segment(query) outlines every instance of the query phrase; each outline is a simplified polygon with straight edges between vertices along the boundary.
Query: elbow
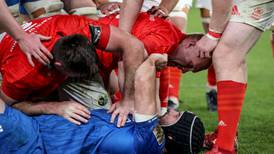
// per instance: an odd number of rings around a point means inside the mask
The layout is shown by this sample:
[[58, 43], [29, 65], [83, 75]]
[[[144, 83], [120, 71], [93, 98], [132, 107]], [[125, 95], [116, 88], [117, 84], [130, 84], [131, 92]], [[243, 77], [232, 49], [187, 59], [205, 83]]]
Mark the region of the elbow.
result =
[[139, 40], [136, 38], [132, 38], [129, 42], [129, 46], [132, 47], [131, 52], [133, 54], [139, 56], [137, 55], [142, 56], [143, 56], [145, 52], [145, 48], [143, 43]]
[[144, 61], [144, 57], [146, 53], [145, 51], [144, 44], [139, 40], [133, 37], [128, 40], [127, 39], [127, 43], [125, 43], [125, 45], [127, 49], [124, 50], [124, 58], [133, 62], [140, 62]]

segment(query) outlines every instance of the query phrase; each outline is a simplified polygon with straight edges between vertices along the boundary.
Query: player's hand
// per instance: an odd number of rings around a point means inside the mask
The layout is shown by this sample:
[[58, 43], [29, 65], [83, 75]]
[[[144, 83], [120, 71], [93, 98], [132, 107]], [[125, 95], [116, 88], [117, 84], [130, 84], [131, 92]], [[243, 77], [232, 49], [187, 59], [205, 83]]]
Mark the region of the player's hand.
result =
[[41, 63], [45, 65], [50, 63], [50, 62], [49, 58], [53, 59], [53, 57], [51, 53], [49, 52], [47, 48], [45, 48], [41, 42], [42, 41], [46, 41], [51, 39], [51, 37], [47, 37], [42, 35], [31, 33], [30, 34], [26, 34], [21, 38], [18, 41], [18, 43], [20, 47], [27, 57], [28, 61], [32, 67], [34, 64], [32, 60], [32, 56], [38, 60]]
[[154, 6], [146, 12], [150, 13], [149, 14], [162, 18], [167, 18], [169, 13], [167, 9], [162, 7], [156, 6]]
[[168, 58], [166, 57], [168, 57], [167, 54], [164, 54], [154, 53], [149, 56], [149, 57], [155, 64], [156, 70], [159, 71], [165, 68], [167, 65]]
[[60, 102], [56, 103], [56, 110], [57, 114], [63, 117], [73, 123], [77, 125], [81, 125], [81, 123], [87, 123], [90, 118], [90, 113], [88, 109], [84, 106], [79, 103], [78, 103], [74, 101], [63, 101], [65, 102]]
[[[128, 103], [127, 101], [127, 103], [123, 103], [123, 99], [122, 101], [116, 103], [112, 105], [108, 112], [108, 113], [112, 113], [111, 120], [111, 121], [109, 122], [114, 123], [116, 117], [118, 116], [117, 127], [123, 127], [125, 124], [129, 113], [133, 113], [133, 109], [128, 105], [124, 105]], [[132, 104], [133, 104], [133, 102], [129, 102]]]
[[111, 2], [103, 4], [102, 3], [99, 7], [98, 5], [98, 9], [102, 12], [101, 13], [107, 16], [114, 13], [119, 12], [121, 3], [117, 2]]
[[213, 50], [215, 49], [218, 43], [218, 41], [216, 40], [209, 39], [208, 37], [204, 35], [196, 44], [197, 49], [199, 50], [199, 54], [198, 57], [203, 58], [211, 58]]

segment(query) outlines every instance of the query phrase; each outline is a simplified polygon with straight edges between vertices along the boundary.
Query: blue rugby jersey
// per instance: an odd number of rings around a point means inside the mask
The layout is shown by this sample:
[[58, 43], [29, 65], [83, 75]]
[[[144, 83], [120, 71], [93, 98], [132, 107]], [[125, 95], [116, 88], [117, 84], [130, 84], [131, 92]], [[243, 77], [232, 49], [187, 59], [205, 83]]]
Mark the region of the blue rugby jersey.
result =
[[116, 123], [112, 124], [109, 122], [111, 115], [107, 113], [107, 111], [103, 109], [99, 109], [97, 110], [93, 110], [91, 114], [91, 118], [87, 124], [83, 124], [79, 126], [74, 124], [59, 116], [53, 115], [43, 115], [36, 118], [39, 123], [41, 133], [47, 153], [55, 154], [60, 153], [73, 154], [78, 153], [101, 154], [155, 154], [162, 153], [164, 146], [164, 135], [162, 129], [158, 125], [158, 121], [156, 117], [152, 119], [145, 122], [137, 123], [133, 121], [131, 117], [129, 117], [125, 126], [121, 128], [116, 128]]
[[39, 131], [39, 127], [36, 121], [32, 118], [28, 116], [27, 116], [21, 112], [6, 105], [4, 113], [0, 114], [0, 153], [3, 154], [30, 154], [28, 153], [37, 154], [41, 154], [45, 153], [42, 140]]

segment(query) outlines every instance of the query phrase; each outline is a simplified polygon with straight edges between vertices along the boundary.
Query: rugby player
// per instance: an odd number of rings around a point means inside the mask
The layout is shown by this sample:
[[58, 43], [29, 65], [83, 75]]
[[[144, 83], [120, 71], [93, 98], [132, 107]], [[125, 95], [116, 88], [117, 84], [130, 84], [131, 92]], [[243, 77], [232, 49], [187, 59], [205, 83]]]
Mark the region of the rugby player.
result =
[[[18, 101], [31, 100], [35, 97], [46, 96], [59, 86], [66, 79], [66, 75], [62, 75], [58, 69], [62, 66], [58, 61], [52, 62], [54, 67], [50, 69], [44, 66], [38, 66], [34, 69], [30, 69], [29, 67], [20, 68], [19, 66], [25, 59], [21, 59], [19, 64], [17, 59], [14, 55], [13, 58], [2, 58], [3, 63], [2, 68], [3, 78], [2, 95], [6, 102], [10, 104], [14, 103]], [[154, 53], [169, 53], [177, 48], [185, 37], [177, 28], [168, 22], [156, 17], [153, 22], [148, 14], [144, 13], [140, 15], [140, 20], [135, 26], [133, 34], [135, 34], [137, 38], [143, 42], [145, 47], [149, 54]], [[34, 28], [28, 29], [31, 31], [40, 31], [43, 33], [53, 33], [54, 39], [46, 44], [51, 50], [60, 37], [76, 33], [82, 34], [90, 38], [90, 31], [89, 24], [94, 24], [98, 25], [98, 23], [90, 19], [84, 17], [74, 16], [61, 16], [63, 15], [34, 20], [29, 26], [34, 25]], [[75, 106], [75, 103], [70, 103], [26, 102], [21, 102], [14, 105], [13, 106], [28, 114], [58, 114], [75, 123], [78, 124], [87, 122], [89, 116], [85, 114], [87, 111], [83, 107]], [[15, 54], [19, 55], [17, 46], [9, 36], [5, 36], [4, 40], [1, 42], [7, 54], [3, 54], [3, 57]], [[96, 50], [103, 67], [101, 70], [112, 70], [112, 55]], [[102, 31], [95, 29], [95, 34], [101, 34], [102, 40], [96, 35], [95, 40], [99, 41], [97, 45], [104, 49], [107, 43], [108, 35], [103, 31], [108, 29], [107, 26], [102, 25]], [[136, 54], [133, 49], [135, 45], [135, 43], [131, 46], [118, 41], [124, 37], [114, 40], [118, 42], [114, 47], [119, 49], [123, 47], [128, 49], [129, 47], [131, 56]], [[99, 25], [112, 23], [117, 25], [118, 21], [115, 14], [114, 15], [104, 18], [99, 21]], [[197, 71], [196, 66], [196, 62], [192, 61], [193, 56], [196, 52], [192, 52], [192, 57], [182, 57], [186, 59], [183, 63]], [[125, 122], [131, 104], [127, 105], [120, 103], [126, 114], [122, 115], [119, 121], [119, 126]], [[192, 40], [185, 46], [190, 47], [196, 42]], [[137, 42], [139, 53], [145, 53], [139, 50], [143, 45]], [[126, 62], [129, 63], [135, 63], [136, 58], [140, 58], [136, 55], [133, 60]], [[75, 74], [73, 71], [77, 73], [77, 69], [75, 67], [74, 70], [69, 70], [71, 75]], [[10, 68], [10, 65], [15, 66], [15, 69], [3, 69], [6, 68]], [[108, 79], [108, 75], [100, 74], [103, 75], [103, 79]], [[74, 61], [74, 58], [78, 58], [73, 56], [73, 58], [68, 58], [66, 59]], [[17, 71], [19, 75], [14, 75], [13, 71]], [[84, 67], [80, 67], [79, 72], [83, 71]], [[113, 43], [111, 37], [108, 43]], [[206, 65], [211, 61], [205, 60]], [[33, 77], [38, 78], [34, 82], [32, 77]], [[179, 46], [178, 50], [183, 47], [184, 46]], [[10, 50], [14, 50], [14, 52], [7, 52]], [[59, 21], [56, 26], [55, 21]], [[124, 54], [130, 54], [125, 51]], [[138, 64], [130, 65], [132, 67]], [[106, 86], [108, 81], [104, 80], [106, 84]], [[118, 113], [115, 111], [114, 116]], [[118, 44], [122, 43], [121, 47]], [[75, 23], [71, 21], [76, 20]]]
[[[161, 0], [155, 1], [159, 3], [153, 4], [153, 0], [145, 0], [143, 4], [143, 6], [150, 2], [152, 4], [149, 6], [150, 10], [148, 10], [149, 13], [155, 16], [166, 18], [166, 20], [170, 20], [173, 24], [183, 32], [185, 32], [187, 24], [187, 18], [188, 12], [192, 5], [192, 0], [179, 0], [171, 12], [166, 9], [164, 3], [166, 1], [159, 1]], [[166, 103], [168, 107], [178, 108], [179, 106], [179, 89], [180, 81], [182, 76], [182, 72], [176, 67], [167, 67], [161, 71], [160, 78], [160, 99], [163, 103], [161, 104]]]
[[[27, 60], [21, 51], [17, 42], [12, 39], [9, 35], [5, 35], [2, 40], [0, 48], [1, 52], [1, 71], [3, 78], [1, 89], [1, 95], [5, 102], [10, 105], [15, 104], [14, 107], [22, 108], [20, 109], [28, 114], [36, 114], [40, 113], [45, 114], [59, 114], [71, 120], [71, 116], [62, 110], [71, 106], [74, 110], [73, 115], [78, 117], [75, 113], [85, 116], [87, 114], [82, 113], [83, 108], [75, 107], [71, 104], [65, 103], [57, 104], [59, 103], [47, 104], [48, 108], [44, 106], [45, 102], [35, 103], [30, 109], [30, 105], [22, 107], [23, 104], [31, 104], [31, 102], [16, 102], [23, 101], [37, 101], [37, 98], [48, 96], [54, 90], [69, 76], [77, 75], [80, 73], [86, 74], [92, 71], [85, 67], [80, 67], [95, 58], [88, 59], [90, 56], [79, 53], [74, 53], [76, 56], [66, 57], [68, 53], [73, 54], [74, 51], [67, 49], [59, 50], [55, 52], [55, 45], [58, 40], [66, 39], [66, 36], [77, 34], [81, 34], [89, 38], [88, 42], [93, 48], [93, 44], [99, 49], [101, 49], [119, 53], [124, 60], [126, 73], [125, 86], [125, 96], [122, 101], [132, 101], [132, 95], [134, 74], [139, 64], [143, 61], [144, 51], [143, 45], [140, 41], [129, 35], [114, 27], [105, 25], [85, 17], [77, 16], [58, 15], [31, 21], [25, 25], [29, 32], [39, 33], [52, 36], [51, 40], [47, 42], [43, 42], [46, 47], [55, 55], [55, 58], [48, 67], [38, 63], [37, 62], [35, 68], [27, 64]], [[73, 69], [66, 70], [67, 65], [74, 65]], [[66, 63], [62, 63], [63, 58], [67, 60]], [[59, 110], [57, 108], [60, 107], [64, 109]], [[77, 45], [77, 40], [76, 44], [72, 44], [70, 46]], [[125, 40], [129, 43], [124, 44]], [[82, 49], [86, 51], [91, 49]], [[67, 71], [64, 75], [64, 69]]]
[[[137, 17], [138, 11], [145, 12], [147, 11], [156, 16], [163, 17], [167, 17], [168, 14], [172, 15], [169, 19], [181, 30], [185, 29], [186, 14], [190, 6], [189, 1], [182, 1], [178, 2], [178, 0], [173, 1], [169, 1], [163, 0], [164, 1], [156, 0], [146, 0], [142, 1], [138, 1], [132, 2], [133, 1], [126, 2], [125, 0], [121, 12], [121, 21], [118, 27], [129, 32], [131, 31], [131, 26], [135, 23], [132, 19]], [[161, 83], [160, 88], [160, 99], [163, 106], [177, 108], [179, 107], [179, 85], [181, 77], [182, 72], [175, 67], [168, 67], [161, 71], [160, 82]], [[127, 9], [128, 4], [132, 6], [132, 8]], [[124, 27], [128, 27], [130, 29], [124, 29]], [[133, 18], [129, 17], [133, 15]], [[126, 21], [123, 19], [127, 18]]]
[[247, 0], [245, 1], [237, 0], [231, 1], [233, 0], [225, 1], [213, 0], [213, 12], [209, 28], [209, 32], [197, 44], [198, 49], [199, 47], [200, 52], [199, 56], [203, 58], [211, 57], [213, 51], [213, 64], [216, 71], [218, 92], [217, 96], [218, 106], [218, 129], [217, 142], [215, 145], [213, 150], [207, 153], [235, 153], [234, 148], [234, 138], [235, 138], [246, 91], [247, 83], [247, 69], [245, 60], [248, 53], [252, 47], [253, 47], [263, 31], [270, 27], [274, 19], [274, 3], [272, 0], [256, 1]]
[[[212, 65], [208, 70], [207, 73], [207, 80], [206, 91], [206, 95], [207, 107], [209, 111], [217, 111], [217, 89], [215, 71]], [[211, 0], [197, 0], [196, 3], [196, 8], [199, 8], [200, 10], [200, 15], [202, 19], [203, 28], [205, 33], [207, 33], [208, 32], [209, 24], [212, 12], [212, 5]]]
[[[158, 17], [154, 17], [146, 13], [140, 13], [136, 22], [132, 30], [132, 34], [135, 36], [144, 43], [144, 45], [148, 54], [155, 53], [165, 53], [169, 54], [173, 52], [175, 50], [177, 50], [183, 47], [182, 45], [183, 43], [186, 35], [183, 34], [177, 27], [173, 25], [168, 21], [162, 19]], [[115, 25], [118, 26], [119, 21], [117, 18], [118, 14], [114, 14], [98, 20], [101, 22], [107, 24]], [[187, 64], [188, 62], [189, 67], [192, 67], [192, 65], [196, 65], [196, 61], [195, 63], [189, 62], [189, 58]], [[115, 116], [120, 113], [114, 111], [114, 116]], [[196, 44], [194, 40], [192, 40], [192, 44]], [[193, 57], [194, 59], [195, 52], [194, 50], [192, 59]], [[200, 61], [197, 57], [197, 62]], [[183, 63], [184, 65], [187, 63]], [[197, 70], [195, 69], [195, 71], [199, 71]], [[124, 112], [123, 115], [125, 115]]]
[[[117, 128], [115, 124], [108, 123], [111, 116], [105, 109], [95, 109], [91, 111], [92, 121], [84, 125], [79, 126], [71, 123], [63, 118], [56, 115], [43, 115], [36, 117], [29, 117], [18, 111], [8, 106], [0, 99], [0, 151], [4, 150], [8, 153], [12, 151], [18, 153], [108, 153], [112, 154], [131, 153], [143, 154], [158, 153], [162, 153], [166, 142], [167, 151], [171, 153], [177, 152], [184, 153], [198, 153], [201, 149], [204, 136], [204, 128], [202, 123], [199, 118], [192, 113], [188, 112], [179, 112], [172, 109], [160, 119], [160, 123], [164, 130], [164, 132], [158, 124], [159, 120], [157, 118], [158, 111], [156, 97], [156, 67], [159, 66], [163, 67], [167, 60], [166, 55], [152, 54], [137, 70], [135, 78], [135, 102], [134, 107], [135, 112], [132, 117], [128, 117], [125, 127]], [[68, 46], [68, 44], [62, 42], [60, 46]], [[80, 40], [84, 42], [87, 40]], [[92, 67], [96, 67], [94, 64]]]

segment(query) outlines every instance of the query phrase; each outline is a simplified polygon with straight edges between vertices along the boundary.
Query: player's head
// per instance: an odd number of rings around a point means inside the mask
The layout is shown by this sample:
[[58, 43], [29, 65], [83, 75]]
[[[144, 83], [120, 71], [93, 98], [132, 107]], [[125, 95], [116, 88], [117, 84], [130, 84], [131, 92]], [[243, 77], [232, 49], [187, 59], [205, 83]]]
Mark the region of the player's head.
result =
[[88, 40], [86, 37], [79, 34], [75, 34], [75, 35], [66, 36], [59, 39], [55, 44], [53, 49], [54, 63], [54, 67], [61, 72], [69, 76], [70, 77], [89, 77], [97, 73], [98, 71], [97, 61], [97, 57], [95, 49], [90, 45]]
[[177, 49], [170, 54], [169, 55], [168, 61], [169, 65], [176, 66], [181, 69], [182, 69], [183, 72], [191, 71], [196, 72], [203, 70], [207, 68], [211, 65], [211, 59], [205, 58], [199, 58], [198, 55], [198, 51], [196, 46], [195, 46], [197, 41], [204, 35], [201, 34], [190, 34], [192, 35], [187, 35], [185, 39], [181, 42]]
[[204, 139], [205, 131], [203, 124], [199, 118], [195, 115], [192, 113], [187, 111], [183, 112], [179, 112], [174, 110], [175, 109], [170, 109], [167, 114], [163, 116], [160, 120], [160, 123], [164, 131], [166, 139], [166, 146], [167, 153], [173, 154], [176, 153], [199, 153], [202, 149]]

